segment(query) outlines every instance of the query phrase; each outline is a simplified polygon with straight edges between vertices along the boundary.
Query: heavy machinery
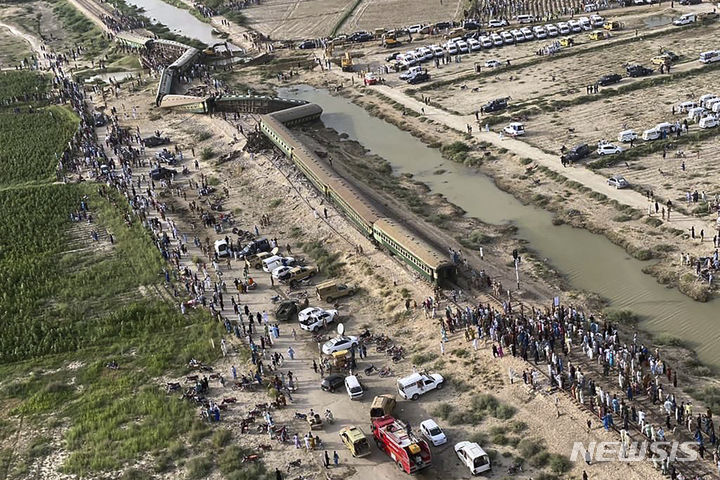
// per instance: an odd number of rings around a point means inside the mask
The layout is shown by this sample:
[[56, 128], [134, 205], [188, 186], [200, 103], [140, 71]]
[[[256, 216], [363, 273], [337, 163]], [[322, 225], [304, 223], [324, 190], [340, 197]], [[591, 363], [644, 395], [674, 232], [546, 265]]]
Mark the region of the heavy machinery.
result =
[[352, 58], [350, 52], [345, 52], [345, 53], [341, 60], [341, 65], [342, 71], [347, 72], [352, 72], [354, 68]]
[[409, 426], [397, 420], [389, 415], [372, 420], [372, 433], [378, 448], [383, 451], [395, 461], [399, 469], [409, 474], [415, 473], [431, 465], [431, 454], [427, 442], [416, 437], [411, 431]]

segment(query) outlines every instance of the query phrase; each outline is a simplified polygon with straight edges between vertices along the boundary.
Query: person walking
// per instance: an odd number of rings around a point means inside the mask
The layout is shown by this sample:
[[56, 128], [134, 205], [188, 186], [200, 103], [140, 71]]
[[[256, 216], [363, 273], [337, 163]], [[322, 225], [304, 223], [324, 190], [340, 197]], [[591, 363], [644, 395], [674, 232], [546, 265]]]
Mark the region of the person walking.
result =
[[330, 460], [329, 456], [328, 451], [324, 451], [324, 465], [326, 469], [329, 468], [330, 464]]
[[339, 456], [337, 452], [335, 450], [333, 453], [333, 460], [335, 467], [339, 466]]
[[291, 360], [294, 360], [294, 356], [295, 352], [291, 345], [287, 351], [288, 355]]

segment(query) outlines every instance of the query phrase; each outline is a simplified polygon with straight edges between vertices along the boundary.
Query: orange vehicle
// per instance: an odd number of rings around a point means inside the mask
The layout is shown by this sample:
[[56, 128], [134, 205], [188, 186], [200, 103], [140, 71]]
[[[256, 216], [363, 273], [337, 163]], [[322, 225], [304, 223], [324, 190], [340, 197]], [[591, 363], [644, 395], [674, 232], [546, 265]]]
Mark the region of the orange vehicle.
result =
[[415, 473], [431, 465], [431, 454], [427, 442], [416, 437], [410, 430], [407, 424], [402, 423], [391, 416], [387, 415], [372, 420], [372, 433], [378, 448], [390, 456], [399, 469], [409, 474]]

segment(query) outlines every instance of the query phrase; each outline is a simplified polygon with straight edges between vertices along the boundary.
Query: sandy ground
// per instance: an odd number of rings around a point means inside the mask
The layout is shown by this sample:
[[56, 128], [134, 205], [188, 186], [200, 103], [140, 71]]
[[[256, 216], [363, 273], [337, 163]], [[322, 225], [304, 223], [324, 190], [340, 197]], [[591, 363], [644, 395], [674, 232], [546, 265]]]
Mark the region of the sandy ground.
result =
[[21, 32], [14, 26], [0, 21], [0, 69], [13, 69], [17, 65], [25, 58], [29, 59], [30, 55], [36, 50], [35, 45], [30, 42], [36, 40]]
[[408, 26], [417, 23], [434, 23], [442, 21], [462, 20], [465, 3], [461, 0], [427, 0], [419, 2], [409, 2], [405, 0], [363, 0], [343, 26], [341, 33], [350, 33], [354, 31], [363, 30], [372, 32], [375, 28], [382, 27], [390, 29]]
[[[351, 278], [369, 292], [341, 302], [342, 320], [351, 334], [367, 326], [372, 330], [385, 332], [414, 353], [438, 353], [437, 340], [427, 333], [436, 329], [434, 321], [415, 311], [402, 322], [390, 320], [399, 310], [400, 289], [407, 289], [417, 301], [430, 293], [429, 286], [420, 282], [382, 252], [374, 250], [345, 219], [331, 208], [328, 220], [312, 218], [311, 208], [322, 208], [316, 193], [285, 161], [273, 161], [266, 156], [243, 156], [218, 170], [212, 163], [201, 162], [201, 172], [219, 178], [231, 191], [224, 204], [228, 211], [236, 211], [236, 223], [243, 228], [252, 228], [261, 213], [270, 213], [272, 223], [262, 234], [278, 237], [280, 245], [293, 243], [293, 253], [298, 255], [296, 240], [289, 236], [290, 227], [301, 227], [304, 239], [322, 239], [329, 250], [341, 252], [346, 265], [343, 277]], [[340, 453], [340, 467], [329, 470], [335, 478], [367, 478], [372, 475], [390, 479], [405, 478], [383, 454], [374, 450], [372, 456], [353, 460], [340, 443], [337, 432], [343, 425], [356, 424], [367, 430], [369, 404], [375, 394], [393, 392], [395, 378], [362, 377], [368, 390], [361, 402], [352, 401], [342, 392], [331, 394], [318, 390], [319, 376], [311, 370], [311, 360], [317, 357], [317, 346], [306, 333], [296, 328], [298, 339], [292, 339], [292, 325], [281, 325], [281, 336], [273, 346], [286, 357], [280, 371], [292, 370], [300, 384], [289, 407], [273, 412], [274, 421], [302, 434], [307, 430], [306, 424], [293, 418], [295, 411], [332, 409], [337, 420], [318, 433], [328, 451]], [[554, 419], [554, 397], [528, 391], [521, 381], [511, 386], [506, 371], [511, 367], [519, 372], [528, 367], [515, 359], [493, 360], [487, 345], [467, 358], [449, 353], [457, 349], [472, 350], [458, 332], [450, 339], [443, 362], [437, 364], [439, 371], [473, 383], [477, 391], [491, 391], [498, 399], [519, 409], [517, 419], [528, 423], [527, 435], [543, 439], [551, 452], [569, 454], [569, 441], [614, 438], [596, 426], [589, 435], [585, 429], [586, 415], [578, 410], [564, 397], [560, 397], [561, 418]], [[219, 119], [170, 114], [149, 121], [144, 94], [127, 94], [118, 104], [140, 106], [139, 121], [125, 120], [128, 125], [140, 125], [143, 136], [159, 128], [184, 148], [191, 144], [197, 150], [210, 145], [220, 153], [238, 149], [243, 144], [228, 145], [235, 128]], [[224, 413], [223, 426], [232, 428], [235, 442], [248, 446], [270, 443], [274, 447], [263, 455], [268, 467], [284, 469], [289, 461], [300, 458], [311, 470], [291, 470], [290, 478], [320, 469], [321, 450], [308, 454], [289, 445], [283, 446], [261, 434], [237, 435], [239, 419], [256, 404], [268, 401], [264, 394], [233, 391], [213, 382], [210, 395], [217, 400], [232, 396], [239, 400]], [[455, 459], [451, 445], [476, 431], [485, 431], [500, 423], [490, 418], [477, 425], [444, 426], [450, 438], [449, 444], [433, 450], [435, 467], [421, 474], [420, 478], [464, 478], [469, 474]], [[398, 416], [416, 425], [429, 415], [438, 402], [448, 402], [457, 406], [466, 405], [473, 392], [460, 393], [450, 386], [443, 391], [431, 393], [417, 402], [401, 401], [396, 411]], [[289, 293], [282, 287], [270, 288], [266, 273], [253, 276], [259, 284], [259, 289], [239, 299], [253, 311], [272, 310], [270, 296]], [[654, 478], [655, 473], [648, 464], [632, 465], [593, 465], [585, 468], [593, 478], [606, 478], [612, 472], [633, 479]], [[182, 232], [189, 230], [189, 223], [199, 223], [185, 209], [185, 200], [169, 194], [168, 199], [177, 209], [176, 219]], [[230, 354], [215, 369], [230, 379], [230, 366], [234, 364], [244, 373], [251, 367]], [[387, 357], [371, 350], [368, 360], [360, 363], [359, 368], [371, 363], [377, 366], [388, 364]], [[191, 132], [211, 130], [215, 137], [202, 143], [193, 142]], [[390, 366], [398, 376], [412, 369], [409, 359]], [[510, 461], [499, 455], [493, 477], [501, 477]], [[357, 257], [350, 249], [350, 243], [362, 244], [367, 256]], [[226, 279], [240, 274], [240, 268], [235, 263], [229, 271], [224, 267]], [[267, 201], [282, 198], [281, 207], [270, 210]], [[298, 353], [294, 361], [287, 358], [287, 349], [291, 344]], [[512, 447], [488, 446], [512, 454]], [[583, 468], [576, 464], [572, 474], [578, 478]], [[200, 253], [192, 248], [184, 262]], [[216, 235], [206, 231], [195, 231], [200, 237]], [[192, 161], [188, 153], [185, 162], [190, 165]], [[194, 199], [194, 193], [189, 192], [188, 201]], [[398, 283], [392, 287], [391, 277]]]

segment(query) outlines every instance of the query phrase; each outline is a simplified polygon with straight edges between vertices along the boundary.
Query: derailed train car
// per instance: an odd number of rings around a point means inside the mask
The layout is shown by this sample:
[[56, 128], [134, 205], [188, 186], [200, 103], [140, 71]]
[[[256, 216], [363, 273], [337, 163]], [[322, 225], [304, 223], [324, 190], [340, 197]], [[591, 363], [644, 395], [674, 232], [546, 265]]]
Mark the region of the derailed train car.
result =
[[340, 177], [324, 162], [299, 141], [286, 126], [296, 124], [319, 118], [323, 110], [315, 104], [307, 104], [261, 116], [261, 130], [271, 142], [277, 146], [297, 167], [320, 192], [340, 209], [362, 233], [384, 247], [428, 281], [441, 285], [455, 282], [456, 266], [443, 254], [406, 228], [379, 212], [357, 189]]

